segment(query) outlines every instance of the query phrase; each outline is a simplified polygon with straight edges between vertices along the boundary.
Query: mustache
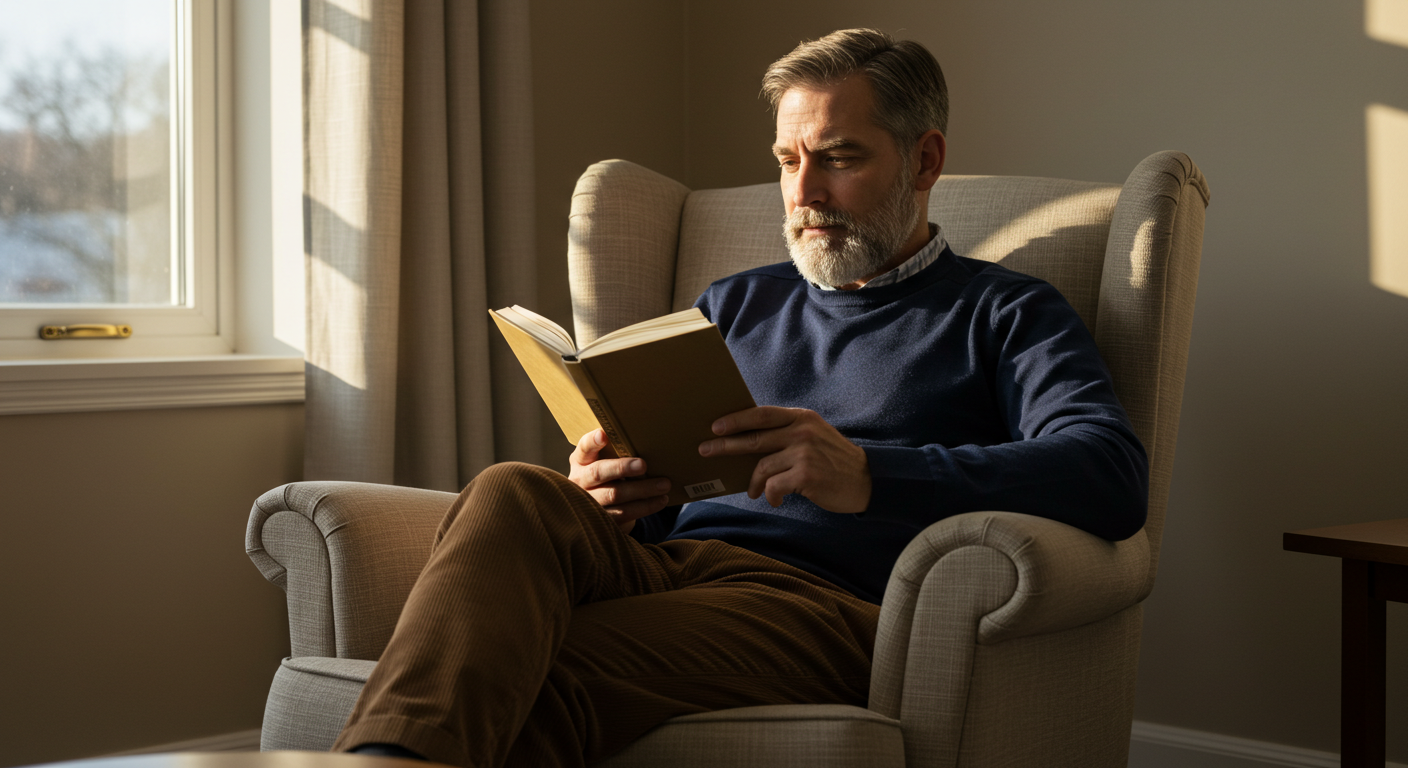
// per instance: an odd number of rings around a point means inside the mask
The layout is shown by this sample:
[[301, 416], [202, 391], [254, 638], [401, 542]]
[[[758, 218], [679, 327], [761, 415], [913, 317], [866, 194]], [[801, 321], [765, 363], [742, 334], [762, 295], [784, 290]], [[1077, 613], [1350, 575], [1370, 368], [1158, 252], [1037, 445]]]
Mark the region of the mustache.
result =
[[839, 226], [849, 229], [854, 226], [854, 219], [849, 213], [837, 210], [823, 211], [805, 208], [797, 208], [787, 218], [787, 227], [795, 233], [805, 228]]

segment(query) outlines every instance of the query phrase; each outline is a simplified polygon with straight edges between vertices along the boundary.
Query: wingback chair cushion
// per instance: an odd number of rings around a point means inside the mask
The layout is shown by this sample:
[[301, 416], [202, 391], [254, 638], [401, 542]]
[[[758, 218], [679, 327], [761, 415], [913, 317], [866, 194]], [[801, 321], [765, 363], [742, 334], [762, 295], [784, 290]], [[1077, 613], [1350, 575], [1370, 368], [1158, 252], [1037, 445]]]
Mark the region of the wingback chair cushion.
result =
[[[1124, 766], [1127, 757], [1143, 600], [1152, 586], [1168, 493], [1208, 190], [1196, 166], [1182, 153], [1160, 152], [1139, 163], [1123, 185], [1021, 177], [944, 176], [931, 194], [929, 219], [941, 224], [954, 251], [1043, 278], [1061, 290], [1093, 333], [1151, 463], [1149, 518], [1144, 531], [1115, 544], [1043, 518], [998, 511], [963, 513], [932, 524], [906, 548], [893, 570], [881, 608], [868, 708], [811, 706], [745, 708], [670, 720], [606, 764], [613, 768], [656, 765], [763, 766]], [[450, 495], [351, 483], [301, 483], [266, 492], [251, 513], [246, 548], [264, 575], [287, 591], [294, 655], [279, 668], [265, 713], [264, 748], [327, 749], [392, 631]], [[584, 343], [619, 327], [687, 307], [715, 278], [788, 258], [781, 233], [783, 203], [776, 184], [696, 191], [627, 161], [609, 161], [589, 167], [574, 192], [568, 245], [576, 338]]]

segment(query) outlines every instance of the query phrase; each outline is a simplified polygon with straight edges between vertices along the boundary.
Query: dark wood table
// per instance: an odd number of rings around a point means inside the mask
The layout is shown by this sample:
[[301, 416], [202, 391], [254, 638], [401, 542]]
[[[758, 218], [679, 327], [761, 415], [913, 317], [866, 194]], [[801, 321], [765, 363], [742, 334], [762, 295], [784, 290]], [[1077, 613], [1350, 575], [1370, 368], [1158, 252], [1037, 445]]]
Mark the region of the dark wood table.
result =
[[1341, 741], [1341, 768], [1381, 768], [1385, 765], [1386, 689], [1386, 601], [1408, 602], [1408, 519], [1402, 519], [1286, 532], [1283, 538], [1284, 550], [1342, 558]]
[[366, 768], [445, 768], [439, 764], [406, 759], [345, 754], [298, 751], [272, 751], [268, 752], [253, 752], [169, 753], [97, 758], [44, 764], [43, 768]]

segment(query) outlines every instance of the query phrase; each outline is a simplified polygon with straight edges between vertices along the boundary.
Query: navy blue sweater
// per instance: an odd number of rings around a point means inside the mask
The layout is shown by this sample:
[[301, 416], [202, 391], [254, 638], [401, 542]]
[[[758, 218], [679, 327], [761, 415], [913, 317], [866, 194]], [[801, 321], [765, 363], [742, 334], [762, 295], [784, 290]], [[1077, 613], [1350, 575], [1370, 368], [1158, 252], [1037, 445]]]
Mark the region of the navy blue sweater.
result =
[[757, 403], [811, 409], [866, 451], [873, 484], [870, 505], [862, 514], [834, 514], [793, 493], [777, 508], [741, 493], [671, 508], [639, 522], [632, 534], [643, 541], [718, 539], [800, 567], [874, 603], [881, 600], [891, 570], [902, 549], [926, 526], [952, 514], [984, 510], [1015, 511], [1059, 520], [1112, 541], [1130, 537], [1143, 526], [1147, 505], [1147, 458], [1119, 402], [1090, 333], [1065, 299], [1049, 284], [990, 263], [958, 257], [946, 249], [932, 265], [900, 283], [861, 291], [822, 291], [807, 283], [789, 262], [751, 270], [714, 282], [695, 304], [718, 325]]

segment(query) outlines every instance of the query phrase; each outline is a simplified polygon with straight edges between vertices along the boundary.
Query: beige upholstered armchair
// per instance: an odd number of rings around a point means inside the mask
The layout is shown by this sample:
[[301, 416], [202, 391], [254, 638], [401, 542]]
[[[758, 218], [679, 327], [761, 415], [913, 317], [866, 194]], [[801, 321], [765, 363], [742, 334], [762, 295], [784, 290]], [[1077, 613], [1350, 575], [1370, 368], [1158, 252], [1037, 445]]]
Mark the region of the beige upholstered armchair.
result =
[[[931, 195], [930, 219], [941, 223], [954, 251], [1044, 278], [1064, 293], [1093, 332], [1152, 464], [1148, 525], [1131, 539], [1115, 544], [1043, 518], [997, 511], [956, 515], [930, 526], [905, 549], [890, 579], [882, 608], [868, 709], [842, 706], [756, 707], [680, 717], [661, 726], [608, 763], [612, 766], [1022, 766], [1124, 766], [1129, 744], [1143, 600], [1152, 587], [1169, 488], [1208, 193], [1197, 167], [1183, 153], [1160, 152], [1139, 163], [1122, 186], [1040, 178], [944, 176]], [[293, 654], [276, 672], [263, 727], [264, 749], [327, 749], [391, 633], [451, 494], [341, 482], [305, 482], [274, 489], [256, 501], [248, 527], [247, 551], [267, 578], [287, 591]], [[591, 166], [578, 183], [572, 206], [570, 256], [577, 337], [585, 342], [618, 327], [689, 306], [712, 279], [788, 258], [779, 229], [783, 206], [777, 185], [695, 191], [629, 162], [609, 161]]]

